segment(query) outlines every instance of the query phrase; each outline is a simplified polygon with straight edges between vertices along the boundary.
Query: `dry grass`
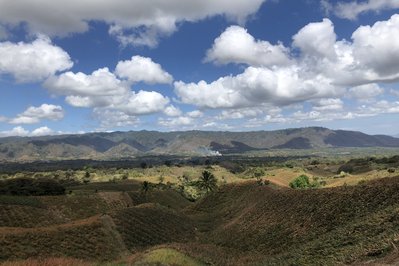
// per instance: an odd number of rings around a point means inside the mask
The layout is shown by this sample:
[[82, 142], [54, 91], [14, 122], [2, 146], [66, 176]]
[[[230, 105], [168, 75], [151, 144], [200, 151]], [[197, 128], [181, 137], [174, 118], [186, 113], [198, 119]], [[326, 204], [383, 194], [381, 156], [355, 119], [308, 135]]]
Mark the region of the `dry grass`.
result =
[[0, 262], [0, 266], [91, 266], [96, 264], [88, 262], [85, 261], [72, 258], [47, 258], [45, 259], [29, 259], [25, 260], [9, 261], [1, 263]]
[[276, 169], [271, 169], [266, 171], [266, 175], [263, 178], [268, 180], [273, 183], [279, 186], [285, 187], [289, 187], [289, 183], [297, 177], [303, 174], [304, 174], [312, 178], [314, 176], [301, 168], [278, 168]]
[[360, 174], [353, 175], [349, 174], [347, 174], [342, 178], [328, 178], [326, 187], [336, 187], [346, 185], [356, 185], [360, 183], [358, 182], [372, 181], [370, 180], [382, 179], [388, 177], [393, 177], [397, 175], [397, 173], [389, 173], [388, 171], [384, 170], [373, 170], [368, 172]]
[[[13, 198], [11, 203], [0, 205], [0, 249], [0, 261], [7, 261], [5, 265], [91, 265], [90, 261], [108, 262], [112, 265], [160, 265], [164, 263], [174, 265], [201, 265], [201, 263], [217, 265], [288, 265], [323, 265], [369, 261], [386, 254], [399, 242], [399, 177], [380, 179], [385, 171], [374, 171], [359, 175], [348, 175], [343, 178], [328, 180], [327, 185], [336, 186], [346, 181], [350, 184], [357, 184], [360, 180], [369, 179], [374, 181], [358, 186], [345, 186], [321, 189], [295, 190], [287, 188], [289, 182], [301, 174], [312, 175], [300, 168], [267, 168], [264, 178], [281, 187], [276, 190], [272, 185], [260, 186], [252, 179], [246, 180], [231, 174], [230, 180], [225, 177], [226, 185], [195, 203], [190, 203], [175, 190], [151, 190], [146, 193], [140, 192], [140, 182], [125, 181], [114, 183], [92, 183], [75, 189], [73, 195], [31, 198], [27, 201]], [[162, 167], [142, 170], [152, 178], [161, 171], [166, 177], [175, 178], [184, 174], [196, 178], [204, 168], [200, 167]], [[219, 178], [227, 171], [214, 165], [212, 172]], [[124, 256], [127, 250], [136, 254], [128, 259]], [[81, 193], [77, 192], [82, 189], [88, 189]], [[66, 259], [56, 259], [65, 255]], [[25, 261], [14, 261], [19, 259], [28, 259]]]
[[141, 266], [148, 265], [163, 265], [186, 266], [200, 266], [207, 265], [200, 261], [189, 256], [172, 248], [165, 247], [161, 248], [155, 248], [145, 252], [137, 259], [131, 264], [136, 266], [143, 265]]

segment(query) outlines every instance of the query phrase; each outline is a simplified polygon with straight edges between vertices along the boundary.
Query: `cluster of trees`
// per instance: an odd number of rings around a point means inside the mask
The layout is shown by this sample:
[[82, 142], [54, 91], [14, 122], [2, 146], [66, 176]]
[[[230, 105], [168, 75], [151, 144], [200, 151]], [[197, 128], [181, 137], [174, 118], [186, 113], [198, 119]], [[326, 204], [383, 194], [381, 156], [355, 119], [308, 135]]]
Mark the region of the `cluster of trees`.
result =
[[8, 195], [31, 196], [56, 195], [61, 195], [65, 194], [65, 187], [54, 179], [44, 178], [28, 178], [22, 177], [24, 178], [19, 178], [4, 180], [0, 181], [0, 195]]
[[300, 175], [292, 181], [291, 181], [289, 185], [291, 188], [298, 189], [314, 188], [320, 186], [320, 184], [316, 181], [311, 182], [308, 176], [304, 175]]
[[[207, 170], [204, 170], [197, 180], [191, 180], [187, 176], [183, 175], [181, 182], [183, 183], [176, 187], [183, 196], [192, 201], [194, 201], [200, 197], [217, 189], [217, 185], [218, 181], [214, 174]], [[169, 183], [165, 184], [163, 183], [164, 179], [161, 175], [159, 184], [154, 184], [147, 181], [142, 181], [141, 192], [145, 195], [150, 191], [154, 189], [168, 189], [174, 187]]]

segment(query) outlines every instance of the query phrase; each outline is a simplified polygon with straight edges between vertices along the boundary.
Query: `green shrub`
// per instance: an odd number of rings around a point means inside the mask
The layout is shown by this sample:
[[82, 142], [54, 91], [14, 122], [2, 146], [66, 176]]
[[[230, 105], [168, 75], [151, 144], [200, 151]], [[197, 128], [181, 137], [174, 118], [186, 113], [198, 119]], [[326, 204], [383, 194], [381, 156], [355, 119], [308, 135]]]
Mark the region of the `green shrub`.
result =
[[292, 181], [289, 183], [290, 187], [295, 189], [300, 188], [307, 188], [311, 185], [310, 184], [308, 176], [304, 175], [302, 175], [296, 178]]
[[32, 179], [34, 178], [26, 178], [17, 178], [0, 181], [0, 195], [13, 195], [30, 196], [53, 195], [61, 195], [65, 194], [65, 187], [55, 180], [46, 178]]
[[317, 181], [311, 182], [310, 181], [309, 177], [305, 175], [300, 175], [292, 181], [289, 184], [291, 188], [298, 189], [312, 188], [319, 187], [320, 185]]

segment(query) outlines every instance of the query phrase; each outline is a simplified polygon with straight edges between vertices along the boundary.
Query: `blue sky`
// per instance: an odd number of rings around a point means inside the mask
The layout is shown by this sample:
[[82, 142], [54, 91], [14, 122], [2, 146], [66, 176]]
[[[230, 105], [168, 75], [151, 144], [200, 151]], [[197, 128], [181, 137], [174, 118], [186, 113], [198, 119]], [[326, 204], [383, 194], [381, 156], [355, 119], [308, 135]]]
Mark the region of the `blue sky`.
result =
[[321, 126], [336, 129], [357, 130], [372, 134], [399, 134], [399, 8], [399, 0], [338, 1], [318, 0], [229, 0], [145, 1], [141, 0], [89, 1], [18, 1], [0, 0], [0, 136], [18, 135], [23, 136], [100, 131], [131, 130], [226, 130], [237, 131], [266, 130], [310, 126]]

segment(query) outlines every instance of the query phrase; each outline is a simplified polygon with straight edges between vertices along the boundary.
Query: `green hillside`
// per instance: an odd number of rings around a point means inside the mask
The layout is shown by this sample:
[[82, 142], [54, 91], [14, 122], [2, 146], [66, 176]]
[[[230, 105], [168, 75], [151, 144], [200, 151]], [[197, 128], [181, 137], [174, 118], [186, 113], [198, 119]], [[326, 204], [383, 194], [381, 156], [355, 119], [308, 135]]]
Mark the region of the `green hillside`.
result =
[[189, 201], [173, 189], [160, 186], [144, 192], [141, 187], [132, 186], [130, 190], [118, 183], [106, 185], [102, 183], [71, 187], [72, 194], [61, 196], [4, 196], [0, 197], [0, 259], [3, 263], [27, 259], [45, 262], [51, 258], [65, 259], [59, 265], [65, 265], [75, 259], [74, 263], [91, 264], [110, 262], [120, 265], [155, 265], [162, 262], [168, 265], [264, 265], [325, 265], [375, 263], [383, 261], [397, 262], [396, 249], [399, 244], [399, 176], [371, 181], [354, 186], [298, 190], [274, 185], [261, 185], [253, 181], [227, 184], [193, 203]]

